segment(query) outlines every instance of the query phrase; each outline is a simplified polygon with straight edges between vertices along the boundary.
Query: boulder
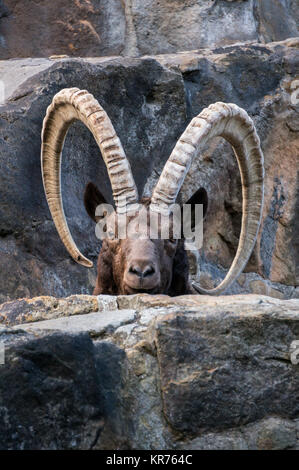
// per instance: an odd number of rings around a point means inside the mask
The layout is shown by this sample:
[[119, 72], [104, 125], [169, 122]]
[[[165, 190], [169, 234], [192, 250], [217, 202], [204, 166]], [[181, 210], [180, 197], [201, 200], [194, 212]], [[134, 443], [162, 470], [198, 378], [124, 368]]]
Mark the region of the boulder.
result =
[[[263, 449], [299, 449], [299, 408], [298, 404], [299, 382], [298, 366], [299, 358], [299, 300], [281, 300], [259, 295], [224, 296], [215, 298], [189, 295], [174, 298], [142, 294], [134, 296], [100, 297], [74, 296], [65, 300], [44, 298], [22, 299], [17, 308], [16, 301], [0, 305], [0, 345], [4, 351], [0, 367], [0, 449]], [[99, 308], [95, 310], [94, 298]]]
[[0, 450], [12, 449], [16, 450], [39, 449], [91, 449], [104, 425], [104, 411], [98, 375], [95, 368], [94, 353], [94, 346], [88, 334], [67, 335], [63, 333], [55, 332], [51, 335], [41, 335], [29, 334], [19, 331], [15, 336], [9, 331], [1, 329], [0, 339], [5, 345], [5, 364], [0, 366], [0, 419], [1, 425]]
[[[4, 61], [0, 64], [1, 86], [3, 102], [0, 111], [0, 301], [40, 295], [62, 297], [74, 294], [91, 294], [95, 282], [96, 268], [89, 270], [74, 263], [69, 257], [60, 241], [50, 216], [43, 191], [40, 166], [40, 133], [46, 109], [56, 92], [65, 87], [76, 86], [90, 91], [105, 108], [113, 123], [127, 153], [140, 194], [150, 193], [176, 141], [192, 118], [208, 105], [217, 101], [234, 102], [245, 109], [255, 122], [265, 156], [266, 179], [264, 214], [256, 248], [244, 274], [227, 293], [255, 292], [283, 298], [298, 297], [298, 221], [296, 216], [298, 203], [297, 155], [298, 151], [298, 108], [296, 75], [299, 64], [298, 38], [266, 45], [254, 44], [223, 47], [183, 53], [144, 57], [139, 59], [108, 58], [80, 59], [24, 59]], [[222, 142], [213, 141], [203, 154], [203, 159], [195, 159], [181, 191], [181, 199], [183, 203], [202, 185], [209, 193], [209, 210], [204, 225], [204, 245], [192, 268], [193, 278], [198, 279], [201, 271], [201, 282], [210, 288], [222, 279], [233, 258], [237, 246], [241, 219], [241, 194], [239, 173], [232, 149]], [[71, 231], [81, 251], [95, 262], [100, 248], [92, 223], [85, 212], [83, 198], [85, 184], [92, 181], [98, 185], [106, 198], [111, 203], [111, 190], [106, 171], [98, 149], [90, 133], [83, 125], [76, 123], [71, 128], [65, 144], [62, 168], [62, 184], [64, 207]]]
[[126, 27], [126, 22], [123, 8], [120, 0], [63, 0], [46, 0], [38, 3], [33, 0], [20, 1], [16, 0], [0, 0], [0, 59], [4, 59], [20, 57], [48, 57], [54, 55], [65, 55], [82, 57], [87, 56], [119, 55], [124, 50]]
[[261, 0], [255, 1], [251, 0], [245, 1], [224, 0], [216, 1], [196, 0], [180, 1], [166, 0], [162, 2], [158, 0], [130, 0], [131, 10], [138, 49], [141, 54], [157, 53], [155, 54], [192, 50], [205, 47], [223, 46], [239, 42], [252, 41], [268, 42], [285, 39], [298, 34], [298, 23], [293, 16], [297, 14], [296, 5], [284, 0], [267, 1]]
[[52, 55], [63, 55], [87, 57], [110, 55], [136, 56], [146, 54], [156, 54], [198, 49], [202, 47], [213, 47], [248, 41], [263, 42], [277, 41], [298, 35], [299, 28], [298, 7], [296, 0], [189, 0], [185, 1], [163, 0], [102, 0], [66, 0], [62, 2], [58, 0], [45, 0], [41, 2], [29, 0], [25, 3], [17, 0], [0, 0], [0, 59], [23, 57], [48, 57]]

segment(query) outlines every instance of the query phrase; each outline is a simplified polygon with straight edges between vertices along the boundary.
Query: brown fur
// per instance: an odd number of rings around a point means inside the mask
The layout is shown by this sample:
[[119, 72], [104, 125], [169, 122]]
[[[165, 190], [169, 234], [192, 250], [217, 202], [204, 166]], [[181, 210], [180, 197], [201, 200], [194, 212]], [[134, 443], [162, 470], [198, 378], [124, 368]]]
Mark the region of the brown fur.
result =
[[[123, 294], [131, 294], [143, 292], [154, 294], [166, 294], [172, 296], [181, 295], [190, 293], [188, 281], [189, 269], [187, 254], [184, 247], [184, 240], [142, 239], [133, 240], [129, 239], [120, 240], [116, 238], [103, 240], [98, 259], [97, 268], [98, 274], [93, 295], [106, 294], [112, 295]], [[93, 220], [98, 221], [94, 214], [97, 205], [104, 203], [105, 199], [93, 184], [89, 183], [86, 188], [84, 196], [84, 202], [87, 212]], [[190, 201], [194, 204], [204, 203], [204, 214], [207, 206], [207, 197], [204, 189], [197, 191]], [[151, 198], [143, 198], [140, 203], [148, 210]]]

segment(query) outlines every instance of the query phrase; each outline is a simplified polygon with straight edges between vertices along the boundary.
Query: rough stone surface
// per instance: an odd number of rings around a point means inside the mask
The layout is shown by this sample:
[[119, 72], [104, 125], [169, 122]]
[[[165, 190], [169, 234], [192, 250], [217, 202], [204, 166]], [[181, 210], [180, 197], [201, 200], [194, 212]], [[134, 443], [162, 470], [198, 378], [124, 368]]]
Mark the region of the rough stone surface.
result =
[[[283, 321], [281, 313], [270, 315], [257, 308], [250, 312], [232, 315], [228, 305], [226, 311], [222, 305], [220, 315], [203, 305], [201, 311], [194, 313], [172, 313], [159, 322], [156, 341], [160, 369], [165, 417], [172, 428], [184, 434], [194, 435], [206, 431], [222, 430], [262, 419], [268, 414], [293, 419], [297, 417], [298, 410], [298, 396], [299, 378], [292, 365], [287, 363], [288, 357], [288, 346], [298, 335], [298, 323], [291, 329], [287, 318], [292, 319], [292, 312]], [[226, 400], [231, 397], [230, 407]]]
[[[5, 102], [0, 108], [0, 301], [40, 295], [66, 296], [76, 293], [91, 294], [95, 281], [96, 269], [90, 270], [75, 264], [69, 257], [59, 239], [50, 217], [42, 186], [40, 167], [40, 132], [45, 111], [55, 93], [62, 88], [76, 85], [92, 92], [108, 112], [126, 150], [140, 194], [150, 191], [179, 136], [191, 119], [205, 107], [216, 101], [234, 102], [247, 110], [254, 120], [260, 136], [265, 157], [266, 179], [264, 215], [256, 249], [244, 273], [227, 293], [258, 293], [285, 298], [298, 297], [298, 232], [298, 133], [298, 104], [294, 103], [296, 79], [299, 62], [298, 38], [265, 45], [251, 44], [133, 59], [111, 58], [77, 59], [26, 59], [3, 61], [0, 65], [0, 73], [5, 89]], [[201, 283], [209, 288], [222, 279], [233, 258], [237, 246], [241, 216], [241, 192], [237, 165], [230, 146], [213, 141], [203, 154], [203, 160], [195, 159], [181, 192], [183, 203], [201, 186], [205, 187], [209, 196], [209, 209], [204, 226], [204, 244], [200, 254], [195, 255], [192, 271], [194, 280], [201, 276]], [[72, 233], [82, 252], [95, 262], [100, 246], [94, 234], [94, 227], [83, 207], [84, 185], [90, 180], [99, 185], [107, 200], [111, 203], [111, 190], [104, 165], [91, 135], [81, 124], [75, 124], [71, 129], [65, 144], [62, 169], [62, 182], [64, 206]]]
[[40, 297], [29, 299], [21, 299], [6, 303], [1, 306], [0, 321], [8, 326], [18, 324], [51, 319], [73, 315], [86, 314], [100, 310], [100, 304], [95, 297], [84, 295], [79, 296], [72, 296], [67, 298], [57, 299], [53, 297]]
[[[105, 315], [100, 315], [98, 312], [77, 316], [73, 319], [63, 317], [61, 318], [42, 321], [42, 324], [36, 322], [32, 323], [29, 323], [22, 327], [25, 331], [30, 330], [28, 331], [40, 330], [41, 327], [46, 330], [64, 331], [72, 333], [81, 332], [87, 332], [94, 337], [98, 337], [103, 335], [108, 331], [119, 327], [128, 323], [132, 323], [135, 318], [135, 310], [118, 310], [114, 311], [109, 311], [109, 316]], [[13, 327], [18, 331], [19, 326]]]
[[[8, 101], [0, 109], [0, 166], [1, 170], [0, 185], [0, 299], [4, 301], [13, 298], [47, 295], [64, 296], [76, 293], [91, 293], [95, 283], [96, 267], [92, 270], [81, 269], [68, 257], [64, 247], [60, 243], [47, 206], [42, 185], [40, 162], [40, 135], [44, 114], [54, 95], [62, 88], [76, 85], [93, 93], [107, 111], [121, 139], [133, 168], [135, 179], [140, 192], [156, 161], [167, 156], [185, 123], [186, 113], [183, 82], [180, 73], [165, 68], [153, 59], [135, 60], [116, 59], [112, 60], [95, 59], [87, 61], [79, 60], [62, 60], [31, 59], [5, 62], [0, 65], [0, 74], [8, 91]], [[83, 200], [84, 187], [90, 180], [97, 184], [109, 202], [111, 202], [111, 189], [105, 166], [93, 137], [82, 124], [75, 124], [70, 131], [64, 150], [62, 177], [63, 195], [65, 212], [75, 240], [88, 257], [96, 262], [100, 245], [95, 236], [95, 227], [84, 209]], [[20, 77], [25, 70], [24, 83], [18, 78], [16, 90], [11, 86], [15, 77]], [[32, 73], [36, 65], [37, 75]], [[173, 122], [174, 113], [178, 119]]]
[[168, 0], [161, 1], [157, 0], [131, 0], [131, 9], [137, 42], [138, 50], [142, 53], [162, 53], [192, 50], [202, 47], [208, 47], [221, 46], [249, 40], [265, 42], [285, 39], [289, 37], [298, 35], [298, 27], [292, 13], [296, 7], [283, 0], [271, 1], [224, 1], [188, 0], [187, 2]]
[[48, 57], [52, 55], [87, 56], [118, 55], [124, 50], [126, 25], [123, 7], [119, 0], [74, 0], [45, 0], [38, 2], [31, 0], [0, 0], [0, 58], [4, 59], [20, 57]]
[[203, 47], [221, 46], [244, 41], [268, 42], [281, 40], [298, 35], [298, 6], [296, 0], [184, 0], [66, 0], [62, 2], [58, 0], [46, 0], [39, 2], [32, 0], [0, 0], [0, 58], [31, 57], [45, 57], [64, 54], [83, 57], [124, 54], [134, 56], [151, 53], [155, 54], [197, 49]]
[[230, 431], [223, 433], [209, 433], [203, 436], [195, 439], [186, 444], [182, 442], [181, 449], [200, 450], [281, 450], [295, 449], [298, 442], [296, 420], [294, 421], [270, 417], [256, 423], [245, 426], [241, 426], [238, 430]]
[[[281, 300], [259, 295], [229, 296], [214, 298], [206, 296], [183, 296], [174, 298], [144, 295], [113, 297], [118, 306], [117, 310], [88, 313], [86, 306], [94, 297], [74, 296], [63, 304], [56, 298], [56, 305], [43, 297], [33, 301], [22, 299], [23, 310], [30, 305], [36, 310], [40, 301], [41, 314], [37, 322], [18, 324], [20, 318], [28, 319], [25, 314], [15, 318], [16, 326], [1, 314], [8, 311], [8, 304], [0, 305], [0, 340], [5, 346], [5, 364], [0, 366], [0, 449], [88, 449], [299, 449], [299, 409], [298, 404], [299, 382], [298, 366], [291, 362], [290, 344], [299, 338], [299, 300]], [[100, 306], [109, 303], [108, 295], [96, 298]], [[55, 319], [58, 304], [62, 316]], [[51, 320], [44, 320], [46, 313]]]
[[[246, 109], [253, 118], [260, 138], [265, 159], [265, 200], [263, 217], [256, 247], [246, 270], [258, 273], [262, 281], [269, 280], [276, 284], [269, 287], [281, 291], [284, 296], [289, 296], [278, 284], [297, 287], [299, 279], [298, 275], [299, 257], [297, 217], [298, 207], [298, 166], [299, 140], [296, 125], [299, 110], [294, 91], [298, 88], [297, 75], [299, 64], [298, 39], [267, 47], [255, 46], [216, 49], [212, 54], [193, 53], [159, 56], [161, 63], [170, 67], [178, 65], [183, 75], [186, 92], [188, 116], [195, 116], [206, 106], [215, 101], [233, 102]], [[186, 201], [200, 185], [206, 188], [209, 198], [209, 209], [204, 226], [204, 244], [199, 260], [199, 264], [206, 278], [207, 286], [212, 288], [217, 278], [216, 285], [225, 276], [222, 267], [229, 268], [237, 247], [240, 228], [241, 212], [241, 197], [240, 180], [237, 165], [231, 149], [221, 139], [218, 144], [213, 140], [202, 156], [204, 160], [194, 159], [181, 192], [182, 202]], [[283, 44], [289, 44], [288, 51], [281, 63], [279, 58]], [[243, 292], [258, 292], [251, 288], [249, 277], [246, 288], [242, 286]], [[149, 180], [149, 187], [153, 186], [157, 178], [153, 174]], [[240, 293], [240, 287], [236, 282], [231, 292]], [[198, 264], [196, 258], [193, 263]]]
[[1, 370], [0, 379], [0, 420], [1, 424], [0, 439], [0, 450], [17, 449], [70, 449], [79, 448], [88, 449], [92, 447], [104, 425], [104, 411], [99, 380], [95, 367], [94, 348], [91, 340], [87, 334], [79, 333], [75, 337], [64, 332], [37, 336], [20, 332], [13, 334], [9, 331], [0, 332], [1, 341], [5, 341], [5, 365], [0, 365]]

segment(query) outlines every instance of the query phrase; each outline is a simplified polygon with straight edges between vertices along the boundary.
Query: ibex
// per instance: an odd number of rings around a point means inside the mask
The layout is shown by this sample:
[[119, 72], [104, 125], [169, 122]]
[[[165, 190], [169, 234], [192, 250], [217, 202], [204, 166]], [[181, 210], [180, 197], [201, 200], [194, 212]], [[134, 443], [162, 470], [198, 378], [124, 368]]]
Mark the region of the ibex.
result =
[[[193, 282], [193, 286], [198, 293], [216, 295], [224, 292], [239, 275], [244, 268], [254, 247], [260, 224], [263, 201], [263, 184], [264, 176], [263, 157], [258, 136], [252, 120], [245, 111], [236, 105], [218, 102], [205, 109], [191, 121], [175, 146], [163, 170], [150, 198], [139, 201], [148, 213], [170, 214], [193, 158], [200, 155], [200, 151], [210, 139], [219, 136], [227, 140], [233, 147], [241, 174], [243, 203], [242, 224], [238, 247], [233, 263], [223, 281], [215, 288], [207, 290]], [[60, 178], [61, 154], [68, 129], [73, 121], [78, 120], [82, 121], [92, 133], [98, 145], [105, 163], [111, 183], [115, 205], [115, 212], [109, 216], [110, 222], [118, 214], [127, 214], [130, 222], [134, 219], [134, 214], [139, 200], [137, 190], [129, 164], [119, 139], [107, 114], [93, 96], [85, 90], [71, 88], [64, 89], [57, 93], [48, 109], [43, 123], [41, 159], [43, 181], [46, 197], [53, 220], [61, 239], [69, 253], [75, 261], [87, 267], [92, 267], [93, 263], [81, 254], [70, 234], [63, 209]], [[114, 239], [104, 239], [98, 258], [98, 272], [94, 295], [103, 294], [132, 294], [142, 292], [154, 294], [182, 295], [190, 292], [188, 281], [188, 262], [183, 239], [155, 239], [139, 237], [137, 229], [134, 239], [118, 239], [116, 234]], [[84, 198], [85, 206], [89, 215], [96, 221], [95, 208], [105, 200], [94, 184], [89, 183], [86, 188]], [[204, 204], [204, 213], [207, 205], [206, 192], [201, 189], [190, 199], [189, 204]]]

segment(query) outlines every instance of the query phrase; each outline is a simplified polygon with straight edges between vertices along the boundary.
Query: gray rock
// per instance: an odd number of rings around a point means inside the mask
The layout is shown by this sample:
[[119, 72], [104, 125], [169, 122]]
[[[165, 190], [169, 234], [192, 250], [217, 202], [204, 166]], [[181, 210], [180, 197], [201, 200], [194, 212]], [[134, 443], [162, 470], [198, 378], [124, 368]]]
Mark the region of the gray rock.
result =
[[[263, 418], [268, 414], [294, 419], [299, 412], [297, 396], [299, 384], [295, 366], [291, 364], [289, 357], [290, 343], [299, 336], [298, 310], [280, 315], [274, 306], [266, 314], [262, 305], [249, 308], [248, 313], [237, 314], [232, 305], [226, 304], [219, 308], [218, 313], [212, 308], [208, 308], [203, 304], [196, 314], [187, 313], [169, 315], [157, 323], [156, 341], [163, 393], [164, 411], [167, 420], [173, 428], [184, 433], [192, 434], [207, 431], [213, 431], [243, 425]], [[227, 407], [227, 398], [231, 398], [231, 403]]]
[[86, 57], [121, 54], [134, 57], [145, 54], [156, 54], [192, 50], [204, 47], [213, 47], [248, 41], [262, 42], [277, 41], [298, 35], [298, 6], [295, 0], [190, 0], [184, 1], [162, 0], [83, 0], [76, 2], [66, 0], [62, 3], [57, 0], [46, 0], [37, 3], [32, 0], [27, 0], [26, 4], [9, 0], [0, 0], [0, 59], [20, 57], [47, 57], [53, 55], [64, 55]]
[[258, 21], [258, 31], [261, 39], [266, 42], [281, 40], [298, 35], [298, 9], [294, 2], [286, 0], [258, 0], [256, 7], [255, 14]]
[[71, 319], [68, 317], [42, 321], [31, 323], [27, 323], [24, 325], [19, 325], [13, 328], [19, 330], [21, 327], [24, 331], [47, 330], [64, 331], [68, 333], [87, 332], [93, 337], [97, 337], [104, 334], [105, 332], [113, 330], [125, 324], [134, 322], [135, 316], [135, 310], [123, 310], [117, 311], [110, 311], [91, 313], [83, 315], [76, 315]]
[[27, 0], [26, 3], [12, 0], [0, 0], [0, 21], [2, 42], [0, 44], [0, 59], [4, 59], [20, 57], [46, 57], [54, 55], [85, 56], [118, 55], [124, 50], [126, 23], [123, 7], [119, 0], [87, 0], [80, 1], [65, 0], [61, 2], [57, 0], [46, 0], [42, 2], [36, 2], [32, 0]]
[[44, 337], [15, 332], [0, 336], [0, 340], [5, 342], [5, 365], [0, 365], [0, 421], [1, 425], [0, 436], [0, 450], [22, 449], [47, 449], [52, 450], [61, 449], [92, 448], [104, 424], [104, 409], [98, 377], [95, 368], [93, 343], [86, 334], [70, 335], [63, 333], [48, 334]]
[[242, 435], [241, 431], [228, 431], [221, 434], [214, 433], [208, 433], [191, 441], [187, 443], [183, 443], [179, 444], [179, 448], [186, 450], [248, 450], [248, 446], [246, 441]]
[[298, 441], [296, 435], [296, 422], [288, 420], [271, 417], [249, 425], [241, 427], [237, 430], [231, 430], [220, 433], [209, 433], [190, 441], [186, 444], [184, 443], [180, 444], [182, 449], [199, 450], [280, 450], [295, 449]]
[[259, 423], [255, 423], [244, 429], [245, 436], [249, 444], [249, 449], [280, 450], [294, 448], [297, 442], [296, 423], [286, 420], [272, 417]]
[[168, 0], [161, 2], [157, 0], [132, 0], [132, 13], [137, 39], [138, 49], [143, 54], [158, 53], [164, 53], [193, 50], [203, 47], [211, 47], [230, 44], [241, 41], [258, 40], [258, 33], [254, 14], [253, 1], [239, 2], [230, 3], [225, 1], [216, 2], [203, 0], [189, 0], [185, 2], [175, 2]]
[[[299, 261], [297, 216], [298, 192], [297, 161], [298, 135], [286, 127], [286, 119], [294, 120], [294, 115], [298, 114], [298, 105], [292, 105], [292, 92], [290, 87], [294, 85], [296, 74], [295, 70], [299, 65], [298, 40], [294, 40], [287, 53], [285, 66], [293, 75], [283, 78], [281, 64], [279, 57], [284, 43], [275, 43], [271, 46], [251, 45], [240, 47], [225, 47], [214, 49], [213, 56], [200, 53], [183, 53], [179, 55], [168, 55], [159, 57], [160, 62], [170, 67], [178, 65], [183, 74], [186, 91], [188, 116], [194, 116], [211, 103], [216, 101], [233, 102], [247, 110], [254, 120], [261, 141], [265, 159], [265, 199], [263, 219], [255, 249], [245, 271], [258, 273], [272, 283], [269, 287], [275, 289], [280, 284], [294, 287], [298, 285], [298, 272]], [[198, 187], [202, 186], [207, 190], [209, 198], [209, 209], [204, 224], [204, 241], [199, 260], [200, 271], [211, 278], [213, 284], [206, 286], [211, 288], [222, 280], [236, 252], [240, 230], [241, 210], [242, 212], [239, 174], [235, 159], [229, 146], [220, 141], [217, 146], [214, 140], [203, 153], [203, 159], [194, 159], [181, 191], [182, 202], [186, 202]], [[239, 293], [239, 287], [235, 284], [228, 293]], [[281, 289], [283, 295], [287, 297], [293, 295]], [[255, 292], [248, 286], [247, 292]]]
[[[12, 327], [0, 327], [0, 341], [5, 347], [5, 364], [0, 366], [0, 449], [70, 449], [272, 449], [294, 449], [299, 447], [298, 366], [290, 361], [290, 344], [299, 338], [299, 300], [283, 300], [257, 295], [211, 297], [190, 295], [178, 297], [140, 295], [127, 297], [127, 304], [122, 306], [122, 297], [117, 297], [118, 311], [86, 312], [87, 296], [76, 296], [64, 304], [66, 318], [62, 317], [46, 321], [42, 316], [33, 324], [26, 323]], [[46, 302], [49, 317], [53, 317], [57, 304]], [[45, 302], [42, 297], [39, 304], [44, 308]], [[29, 301], [22, 303], [25, 309]]]
[[97, 297], [98, 306], [98, 310], [100, 311], [111, 310], [117, 310], [118, 308], [117, 298], [115, 296], [105, 295], [101, 295]]

